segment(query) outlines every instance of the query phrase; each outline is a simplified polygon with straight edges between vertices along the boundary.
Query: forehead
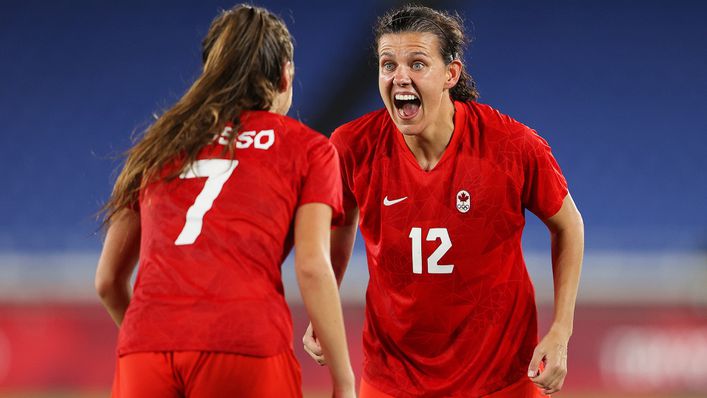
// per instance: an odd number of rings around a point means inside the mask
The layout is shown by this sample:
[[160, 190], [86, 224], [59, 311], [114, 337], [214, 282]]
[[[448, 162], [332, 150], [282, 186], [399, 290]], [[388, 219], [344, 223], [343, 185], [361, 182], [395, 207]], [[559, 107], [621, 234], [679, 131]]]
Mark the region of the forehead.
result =
[[439, 53], [440, 46], [438, 38], [435, 34], [427, 32], [402, 32], [398, 33], [388, 33], [381, 36], [378, 42], [378, 56], [380, 57], [385, 53], [395, 55], [399, 54], [402, 55], [409, 52], [423, 52], [431, 56]]

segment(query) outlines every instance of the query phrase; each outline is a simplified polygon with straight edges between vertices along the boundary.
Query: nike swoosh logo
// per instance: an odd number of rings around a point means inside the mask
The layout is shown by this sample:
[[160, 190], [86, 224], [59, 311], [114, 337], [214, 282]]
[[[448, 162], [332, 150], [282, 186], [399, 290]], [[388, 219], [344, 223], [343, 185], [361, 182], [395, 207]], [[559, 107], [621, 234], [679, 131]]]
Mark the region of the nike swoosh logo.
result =
[[387, 196], [384, 199], [383, 204], [386, 206], [390, 206], [401, 202], [407, 199], [407, 197], [403, 197], [398, 199], [390, 200], [389, 200]]

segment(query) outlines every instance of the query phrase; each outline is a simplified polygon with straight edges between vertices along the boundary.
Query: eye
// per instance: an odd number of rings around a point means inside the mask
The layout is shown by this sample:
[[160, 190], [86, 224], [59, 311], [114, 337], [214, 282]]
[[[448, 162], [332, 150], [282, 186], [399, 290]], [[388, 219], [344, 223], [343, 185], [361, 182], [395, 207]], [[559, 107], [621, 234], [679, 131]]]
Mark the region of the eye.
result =
[[389, 72], [393, 71], [395, 68], [395, 67], [394, 63], [390, 62], [386, 62], [382, 64], [382, 67], [384, 71]]
[[425, 65], [421, 62], [419, 61], [417, 61], [412, 64], [412, 69], [416, 71], [422, 70], [423, 69]]

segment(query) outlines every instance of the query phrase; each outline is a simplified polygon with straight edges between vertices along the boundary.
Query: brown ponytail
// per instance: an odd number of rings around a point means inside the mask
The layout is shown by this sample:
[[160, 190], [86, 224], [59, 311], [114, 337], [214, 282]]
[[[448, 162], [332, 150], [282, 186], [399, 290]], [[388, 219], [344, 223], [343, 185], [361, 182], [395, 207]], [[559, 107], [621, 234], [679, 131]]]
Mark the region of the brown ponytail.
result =
[[[188, 165], [192, 163], [201, 149], [213, 139], [214, 135], [222, 131], [228, 121], [233, 122], [234, 132], [240, 128], [239, 114], [245, 110], [266, 110], [270, 108], [281, 81], [282, 69], [286, 62], [293, 60], [293, 46], [290, 34], [283, 21], [265, 9], [246, 5], [239, 5], [222, 13], [213, 21], [202, 45], [203, 72], [177, 103], [160, 117], [145, 132], [142, 138], [127, 152], [125, 165], [117, 179], [111, 197], [103, 209], [105, 217], [104, 223], [109, 224], [113, 216], [121, 209], [134, 206], [137, 202], [140, 189], [157, 178], [160, 170], [169, 162], [179, 158], [182, 167], [164, 178], [173, 179]], [[227, 147], [233, 156], [234, 134], [229, 139]]]

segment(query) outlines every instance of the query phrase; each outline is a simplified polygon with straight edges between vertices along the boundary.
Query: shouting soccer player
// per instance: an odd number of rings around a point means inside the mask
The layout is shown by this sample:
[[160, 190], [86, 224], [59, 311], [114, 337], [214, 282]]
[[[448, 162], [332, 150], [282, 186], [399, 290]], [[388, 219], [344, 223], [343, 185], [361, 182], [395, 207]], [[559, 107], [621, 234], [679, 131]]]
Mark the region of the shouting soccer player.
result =
[[[222, 13], [212, 24], [203, 44], [203, 72], [176, 105], [161, 116], [131, 150], [106, 208], [108, 229], [96, 276], [96, 287], [108, 311], [120, 328], [113, 397], [146, 398], [209, 397], [302, 397], [300, 369], [292, 351], [292, 322], [284, 297], [280, 267], [294, 243], [296, 272], [304, 302], [330, 363], [335, 397], [355, 397], [354, 375], [349, 361], [338, 292], [329, 257], [331, 219], [342, 215], [340, 175], [336, 150], [326, 138], [285, 115], [292, 104], [293, 42], [284, 23], [265, 9], [242, 5]], [[130, 277], [139, 257], [140, 267], [132, 297], [130, 293]]]
[[[344, 186], [345, 225], [332, 234], [332, 260], [339, 282], [350, 259], [357, 223], [365, 241], [370, 278], [366, 298], [366, 314], [363, 339], [364, 359], [360, 397], [460, 397], [531, 398], [560, 391], [566, 374], [567, 347], [571, 332], [583, 252], [583, 221], [567, 189], [567, 184], [547, 144], [535, 131], [490, 107], [476, 102], [477, 91], [462, 62], [465, 39], [462, 22], [456, 16], [424, 7], [406, 6], [379, 18], [376, 34], [380, 94], [386, 108], [367, 114], [336, 129], [331, 138], [340, 155]], [[555, 295], [554, 320], [548, 333], [538, 342], [534, 291], [521, 253], [521, 238], [527, 208], [546, 224], [551, 234]], [[305, 349], [322, 364], [326, 359], [318, 345], [316, 324], [304, 337]]]

